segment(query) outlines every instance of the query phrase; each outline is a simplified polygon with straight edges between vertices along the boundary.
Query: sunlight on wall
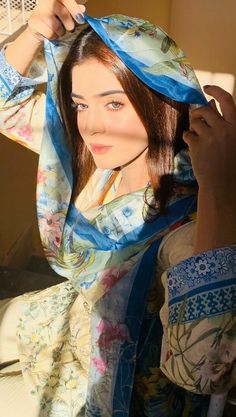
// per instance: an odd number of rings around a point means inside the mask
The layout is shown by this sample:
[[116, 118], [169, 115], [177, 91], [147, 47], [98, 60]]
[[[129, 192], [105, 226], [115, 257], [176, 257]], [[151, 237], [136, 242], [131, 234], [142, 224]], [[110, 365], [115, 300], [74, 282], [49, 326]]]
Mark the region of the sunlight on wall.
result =
[[195, 72], [198, 78], [201, 85], [201, 86], [208, 85], [217, 85], [223, 88], [227, 91], [232, 94], [234, 90], [235, 78], [236, 77], [232, 74], [222, 73], [214, 73], [209, 71], [195, 70]]
[[[221, 87], [225, 90], [229, 92], [231, 94], [233, 94], [235, 86], [235, 77], [233, 74], [223, 73], [214, 73], [209, 71], [195, 70], [195, 72], [202, 87], [205, 85], [216, 85]], [[210, 100], [211, 98], [210, 96], [206, 95], [206, 99]]]

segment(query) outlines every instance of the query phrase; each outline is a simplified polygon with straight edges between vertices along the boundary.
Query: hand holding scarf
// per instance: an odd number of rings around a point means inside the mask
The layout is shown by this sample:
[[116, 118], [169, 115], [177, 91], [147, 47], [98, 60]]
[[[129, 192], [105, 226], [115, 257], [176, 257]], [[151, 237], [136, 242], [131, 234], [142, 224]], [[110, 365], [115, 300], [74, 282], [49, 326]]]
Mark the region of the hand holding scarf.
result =
[[236, 168], [236, 108], [231, 95], [219, 87], [214, 86], [210, 86], [206, 88], [207, 93], [211, 95], [219, 102], [222, 113], [222, 116], [216, 108], [213, 100], [208, 106], [199, 108], [191, 112], [190, 121], [190, 131], [185, 133], [184, 138], [189, 147], [194, 172], [198, 181], [199, 186], [198, 207], [198, 221], [197, 236], [195, 250], [196, 253], [206, 250], [233, 244], [236, 242], [236, 226], [235, 222], [236, 202], [235, 190]]
[[222, 112], [222, 116], [214, 105], [214, 101], [207, 106], [193, 110], [190, 115], [190, 131], [184, 134], [184, 138], [189, 147], [194, 171], [200, 187], [202, 187], [207, 191], [215, 192], [222, 194], [222, 197], [227, 197], [226, 194], [234, 193], [235, 189], [236, 167], [236, 107], [231, 95], [219, 87], [213, 86], [208, 86], [204, 89], [219, 102]]

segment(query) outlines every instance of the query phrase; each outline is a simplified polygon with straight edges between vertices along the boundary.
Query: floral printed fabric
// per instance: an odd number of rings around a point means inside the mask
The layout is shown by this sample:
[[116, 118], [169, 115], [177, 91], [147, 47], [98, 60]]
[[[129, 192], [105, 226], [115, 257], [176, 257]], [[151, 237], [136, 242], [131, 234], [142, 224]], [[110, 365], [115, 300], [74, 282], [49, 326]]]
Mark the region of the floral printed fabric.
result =
[[98, 34], [101, 38], [141, 80], [151, 88], [177, 101], [205, 105], [207, 102], [202, 92], [198, 81], [191, 65], [183, 52], [175, 42], [159, 27], [145, 20], [133, 17], [129, 17], [117, 14], [101, 18], [95, 18], [85, 15], [85, 20]]
[[[113, 179], [113, 172], [97, 170], [84, 191], [89, 200], [86, 209], [70, 204], [72, 178], [71, 173], [71, 158], [64, 135], [55, 100], [58, 71], [75, 34], [70, 34], [61, 41], [47, 42], [45, 47], [48, 69], [47, 109], [40, 157], [37, 192], [37, 204], [39, 223], [45, 253], [52, 267], [61, 275], [67, 277], [68, 281], [46, 290], [24, 296], [24, 304], [18, 328], [19, 351], [25, 380], [39, 408], [40, 417], [61, 417], [84, 416], [103, 417], [132, 415], [189, 417], [194, 415], [205, 416], [207, 397], [186, 393], [184, 389], [200, 392], [196, 383], [193, 388], [184, 384], [180, 373], [176, 371], [181, 360], [169, 348], [169, 333], [175, 325], [163, 319], [164, 335], [162, 351], [169, 353], [162, 356], [162, 370], [169, 379], [159, 370], [162, 332], [156, 300], [162, 301], [155, 278], [157, 265], [156, 256], [162, 237], [191, 218], [196, 209], [195, 196], [174, 196], [170, 203], [165, 217], [159, 216], [152, 224], [143, 222], [143, 190], [98, 206], [94, 203], [104, 194], [108, 180]], [[28, 81], [18, 75], [4, 90], [1, 100], [3, 132], [16, 141], [22, 142], [18, 130], [18, 117], [24, 108], [26, 119], [30, 110], [33, 115], [36, 107], [34, 95]], [[6, 85], [9, 76], [13, 80], [14, 71], [2, 60], [1, 82]], [[11, 132], [6, 127], [10, 113], [16, 117]], [[211, 316], [207, 320], [213, 330], [219, 315]], [[222, 317], [234, 316], [230, 302], [227, 311]], [[205, 318], [199, 321], [202, 334], [206, 325]], [[168, 355], [175, 357], [175, 362], [168, 367]], [[199, 336], [199, 328], [192, 329], [193, 338]], [[33, 130], [29, 136], [33, 148], [35, 135]], [[189, 182], [189, 174], [177, 173]], [[224, 275], [219, 274], [219, 281], [224, 286]], [[233, 274], [232, 264], [228, 263], [229, 274]], [[204, 260], [212, 253], [199, 255]], [[27, 135], [22, 134], [23, 142], [27, 142]], [[21, 91], [19, 96], [18, 85], [25, 86]], [[210, 347], [206, 338], [204, 348]], [[181, 329], [186, 323], [179, 322]], [[175, 383], [185, 388], [178, 388]], [[32, 79], [30, 85], [35, 85]]]
[[[37, 78], [30, 78], [22, 77], [6, 62], [4, 54], [4, 48], [0, 52], [0, 92], [1, 90], [0, 105], [1, 109], [0, 114], [0, 120], [1, 132], [14, 141], [32, 150], [39, 154], [42, 138], [42, 128], [45, 117], [45, 95], [39, 91], [35, 92], [36, 87], [47, 80], [45, 69], [40, 60], [39, 64], [36, 63], [32, 66], [30, 75], [37, 75]], [[15, 94], [12, 96], [13, 90]]]
[[230, 389], [236, 382], [235, 374], [236, 342], [236, 246], [232, 247], [214, 250], [190, 258], [167, 271], [168, 303], [168, 322], [165, 323], [164, 328], [168, 334], [163, 338], [168, 341], [163, 349], [162, 360], [162, 369], [169, 378], [174, 381], [176, 372], [181, 376], [179, 385], [186, 388], [190, 391], [202, 393], [210, 393]]

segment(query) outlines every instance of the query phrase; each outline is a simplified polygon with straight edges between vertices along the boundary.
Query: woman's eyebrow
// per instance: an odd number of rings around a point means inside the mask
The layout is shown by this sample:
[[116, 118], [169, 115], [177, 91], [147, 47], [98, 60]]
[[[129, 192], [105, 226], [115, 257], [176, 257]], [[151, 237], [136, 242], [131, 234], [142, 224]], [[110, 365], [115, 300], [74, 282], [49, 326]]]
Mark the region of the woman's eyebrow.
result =
[[[99, 94], [95, 95], [95, 97], [102, 97], [115, 94], [124, 94], [126, 93], [122, 90], [108, 90], [110, 91], [103, 92]], [[71, 95], [71, 97], [79, 98], [80, 99], [84, 99], [84, 97], [83, 96], [72, 92]]]
[[124, 94], [126, 93], [122, 90], [110, 90], [105, 92], [104, 92], [97, 95], [97, 96], [102, 97], [115, 94]]

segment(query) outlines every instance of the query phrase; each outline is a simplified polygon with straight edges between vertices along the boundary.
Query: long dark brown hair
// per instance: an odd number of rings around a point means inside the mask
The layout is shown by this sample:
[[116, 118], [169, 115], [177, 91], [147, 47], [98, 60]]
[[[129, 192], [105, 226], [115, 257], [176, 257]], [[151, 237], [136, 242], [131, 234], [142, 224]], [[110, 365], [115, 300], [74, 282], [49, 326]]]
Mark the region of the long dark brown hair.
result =
[[187, 146], [182, 139], [183, 131], [188, 129], [189, 123], [189, 108], [188, 104], [176, 102], [152, 90], [134, 75], [114, 53], [111, 49], [109, 49], [92, 28], [88, 27], [77, 36], [59, 73], [58, 92], [58, 102], [64, 126], [72, 152], [73, 170], [73, 192], [72, 196], [73, 202], [86, 184], [96, 167], [91, 154], [85, 145], [77, 127], [77, 114], [72, 109], [71, 93], [72, 89], [72, 70], [73, 66], [90, 58], [95, 58], [112, 71], [119, 81], [143, 124], [148, 136], [148, 152], [146, 158], [151, 187], [153, 188], [155, 202], [160, 212], [164, 213], [166, 204], [173, 192], [173, 167], [174, 155]]

